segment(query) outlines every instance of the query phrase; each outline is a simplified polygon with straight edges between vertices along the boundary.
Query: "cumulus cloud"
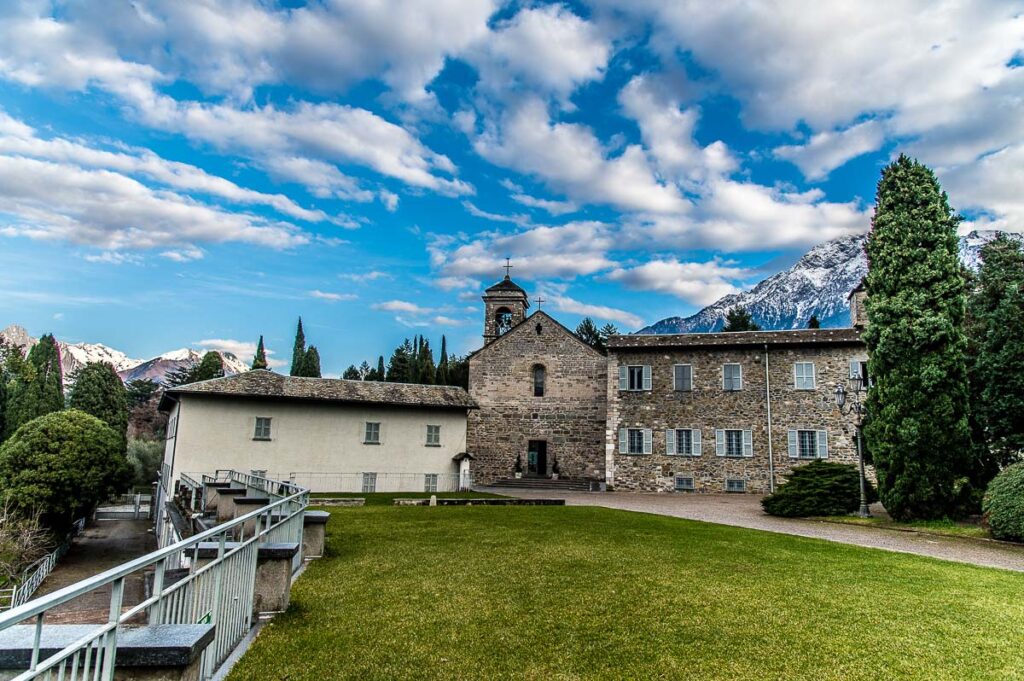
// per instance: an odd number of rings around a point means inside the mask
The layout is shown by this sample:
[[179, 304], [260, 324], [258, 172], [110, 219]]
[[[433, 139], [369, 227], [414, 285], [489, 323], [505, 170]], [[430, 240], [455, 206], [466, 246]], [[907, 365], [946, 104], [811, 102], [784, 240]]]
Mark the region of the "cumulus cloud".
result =
[[[213, 351], [230, 353], [244, 361], [256, 355], [257, 343], [232, 339], [205, 339], [193, 343], [204, 351]], [[283, 366], [288, 362], [272, 357], [276, 353], [271, 349], [265, 346], [265, 353], [267, 357], [268, 366], [272, 368]]]
[[382, 271], [374, 270], [368, 272], [358, 273], [342, 273], [338, 275], [339, 278], [359, 283], [366, 283], [381, 280], [389, 280], [394, 278], [392, 275]]
[[1010, 146], [983, 157], [977, 162], [946, 168], [939, 168], [938, 172], [944, 186], [960, 204], [955, 206], [958, 210], [971, 209], [982, 212], [981, 217], [963, 225], [963, 229], [976, 228], [996, 229], [1024, 233], [1024, 144]]
[[317, 289], [309, 292], [310, 297], [330, 302], [335, 302], [353, 300], [359, 297], [354, 294], [331, 292], [327, 292]]
[[585, 303], [563, 295], [552, 295], [549, 300], [555, 310], [572, 314], [576, 314], [593, 317], [599, 320], [617, 322], [632, 328], [640, 328], [643, 324], [643, 319], [630, 312], [606, 306]]
[[617, 268], [606, 276], [609, 280], [619, 282], [631, 289], [667, 293], [690, 303], [703, 306], [711, 303], [726, 295], [739, 292], [737, 282], [749, 274], [745, 269], [737, 267], [732, 263], [717, 259], [706, 262], [682, 262], [675, 258], [656, 259], [631, 268]]
[[371, 307], [376, 310], [395, 312], [402, 312], [412, 314], [427, 314], [433, 311], [431, 308], [427, 308], [411, 302], [397, 299], [374, 304]]
[[577, 211], [579, 206], [570, 201], [562, 201], [542, 199], [518, 192], [511, 194], [510, 198], [519, 203], [528, 207], [542, 209], [553, 215], [558, 216]]
[[883, 124], [877, 120], [869, 120], [839, 131], [826, 131], [815, 134], [803, 145], [786, 145], [777, 147], [772, 151], [776, 157], [789, 160], [799, 167], [804, 176], [809, 180], [819, 180], [825, 178], [834, 169], [841, 166], [853, 158], [876, 150], [881, 147], [885, 139]]

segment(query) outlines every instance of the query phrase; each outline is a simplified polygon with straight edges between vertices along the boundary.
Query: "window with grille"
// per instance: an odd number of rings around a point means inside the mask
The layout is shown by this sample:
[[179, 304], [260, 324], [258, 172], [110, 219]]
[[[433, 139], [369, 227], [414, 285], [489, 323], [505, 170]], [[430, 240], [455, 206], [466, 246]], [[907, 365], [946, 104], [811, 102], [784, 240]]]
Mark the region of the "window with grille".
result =
[[666, 454], [670, 455], [693, 456], [700, 456], [701, 452], [701, 437], [700, 430], [696, 429], [668, 429], [666, 432]]
[[380, 422], [365, 422], [365, 427], [364, 444], [380, 444]]
[[828, 458], [828, 435], [826, 430], [801, 429], [788, 431], [789, 458], [802, 459]]
[[725, 438], [725, 456], [732, 457], [739, 457], [743, 456], [743, 430], [725, 430], [724, 434]]
[[727, 479], [726, 482], [726, 488], [725, 488], [727, 492], [746, 492], [746, 481], [742, 479]]
[[271, 418], [267, 417], [256, 417], [254, 434], [253, 439], [258, 440], [267, 440], [271, 439]]
[[364, 472], [362, 475], [362, 493], [374, 493], [376, 490], [377, 473], [373, 472]]
[[692, 366], [687, 364], [678, 364], [674, 366], [674, 391], [692, 391]]
[[689, 476], [683, 476], [677, 475], [675, 478], [675, 491], [692, 491], [695, 489], [694, 478]]
[[438, 474], [425, 474], [425, 492], [432, 493], [436, 493], [438, 490]]
[[816, 388], [815, 365], [813, 362], [796, 362], [794, 365], [794, 385], [797, 390], [812, 390]]
[[723, 389], [727, 391], [738, 391], [742, 389], [742, 370], [740, 364], [733, 363], [723, 365]]
[[441, 425], [427, 425], [426, 442], [426, 446], [440, 446], [440, 437]]
[[628, 429], [627, 435], [628, 439], [628, 453], [633, 454], [644, 454], [644, 433], [643, 429]]

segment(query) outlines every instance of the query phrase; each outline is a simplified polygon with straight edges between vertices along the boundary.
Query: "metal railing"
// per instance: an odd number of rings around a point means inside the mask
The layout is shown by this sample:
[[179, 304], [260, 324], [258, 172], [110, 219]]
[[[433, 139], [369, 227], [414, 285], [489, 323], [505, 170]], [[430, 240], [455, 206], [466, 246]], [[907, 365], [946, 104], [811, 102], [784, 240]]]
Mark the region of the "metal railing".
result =
[[133, 519], [137, 520], [149, 518], [153, 507], [153, 494], [122, 494], [109, 499], [101, 504], [95, 511], [95, 518], [100, 519]]
[[81, 518], [74, 522], [70, 531], [63, 541], [53, 551], [36, 561], [25, 570], [14, 586], [0, 591], [0, 611], [15, 608], [28, 601], [39, 587], [44, 579], [52, 572], [57, 563], [68, 551], [74, 538], [84, 530], [85, 518]]
[[455, 492], [467, 489], [472, 485], [471, 479], [461, 480], [459, 474], [437, 473], [347, 472], [290, 472], [273, 474], [280, 479], [287, 479], [314, 492], [364, 493], [383, 492], [415, 492], [419, 493], [442, 492]]
[[[254, 511], [82, 581], [36, 599], [0, 615], [0, 631], [23, 622], [34, 623], [34, 640], [30, 668], [15, 678], [19, 681], [40, 678], [73, 681], [88, 679], [110, 681], [115, 673], [118, 627], [143, 621], [150, 625], [210, 623], [215, 625], [214, 640], [206, 649], [201, 660], [201, 678], [209, 679], [251, 628], [257, 553], [259, 544], [285, 541], [298, 542], [300, 548], [292, 571], [301, 565], [303, 516], [308, 503], [308, 490], [294, 485], [227, 472], [227, 479], [270, 497], [270, 503]], [[40, 643], [44, 617], [54, 608], [105, 587], [110, 587], [109, 616], [104, 624], [96, 624], [88, 634], [54, 654], [40, 660]], [[125, 607], [123, 600], [126, 580], [152, 577], [152, 593], [137, 604]], [[199, 545], [212, 542], [217, 546], [215, 558], [198, 560]], [[173, 569], [188, 564], [186, 575]], [[273, 492], [282, 489], [288, 492], [286, 497]]]

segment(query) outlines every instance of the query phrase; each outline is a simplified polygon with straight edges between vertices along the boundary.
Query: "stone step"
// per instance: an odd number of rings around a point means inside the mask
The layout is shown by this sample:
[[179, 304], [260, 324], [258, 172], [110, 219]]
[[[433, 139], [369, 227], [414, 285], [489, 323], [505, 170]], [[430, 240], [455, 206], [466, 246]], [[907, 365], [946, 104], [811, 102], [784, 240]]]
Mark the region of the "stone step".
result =
[[495, 487], [501, 487], [527, 489], [538, 489], [572, 491], [591, 491], [591, 481], [585, 480], [567, 480], [563, 479], [555, 480], [544, 478], [536, 478], [524, 477], [522, 478], [508, 478], [497, 481], [491, 485]]

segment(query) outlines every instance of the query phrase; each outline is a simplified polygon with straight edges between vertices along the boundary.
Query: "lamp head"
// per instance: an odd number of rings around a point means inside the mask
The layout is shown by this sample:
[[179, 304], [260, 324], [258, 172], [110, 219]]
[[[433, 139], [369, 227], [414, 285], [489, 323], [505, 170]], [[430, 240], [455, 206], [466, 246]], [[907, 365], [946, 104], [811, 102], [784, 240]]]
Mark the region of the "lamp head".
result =
[[837, 406], [841, 409], [844, 407], [846, 400], [846, 392], [845, 388], [841, 385], [837, 385], [834, 392], [835, 402]]

